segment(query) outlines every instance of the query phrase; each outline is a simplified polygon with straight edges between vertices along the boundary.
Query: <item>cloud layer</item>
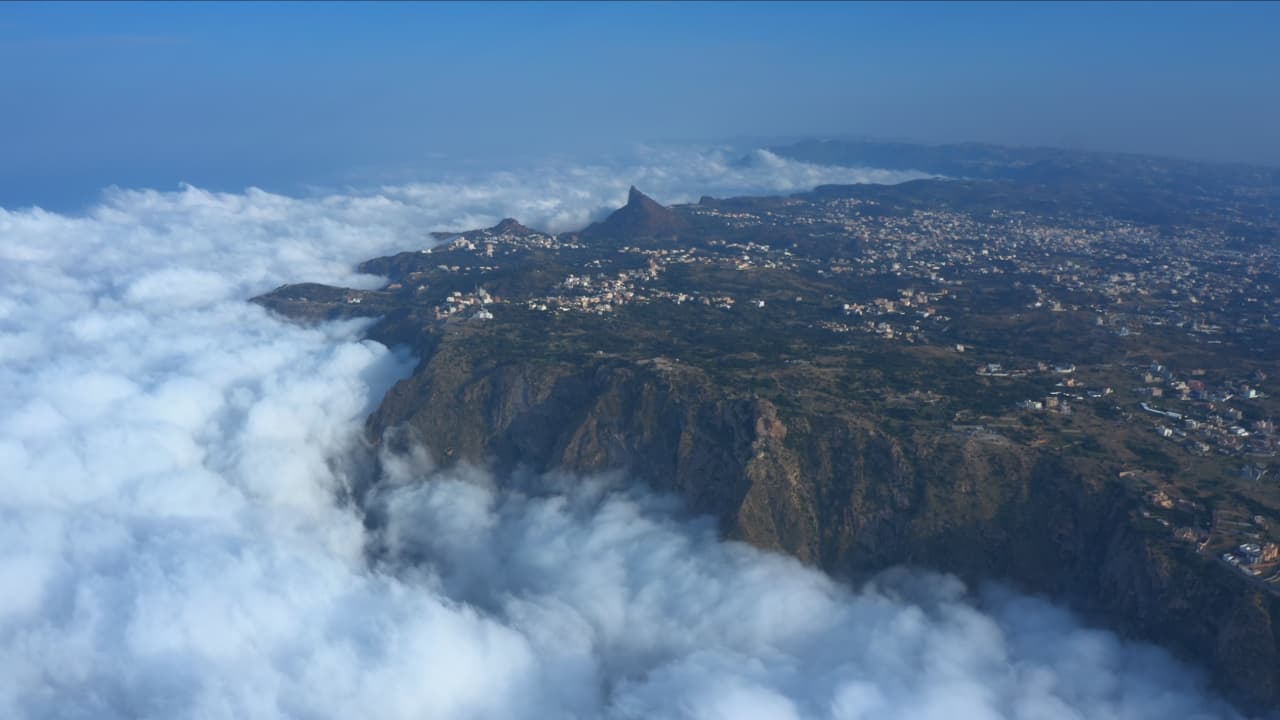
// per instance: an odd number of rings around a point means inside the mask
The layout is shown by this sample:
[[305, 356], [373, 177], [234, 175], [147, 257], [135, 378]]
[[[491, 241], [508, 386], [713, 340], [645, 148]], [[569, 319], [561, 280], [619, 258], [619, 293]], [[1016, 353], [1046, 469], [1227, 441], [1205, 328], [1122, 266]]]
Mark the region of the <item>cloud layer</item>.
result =
[[420, 458], [393, 458], [377, 499], [389, 522], [373, 537], [341, 497], [360, 467], [354, 465], [362, 418], [413, 361], [360, 338], [358, 322], [300, 329], [277, 321], [243, 299], [290, 280], [374, 285], [350, 270], [361, 258], [425, 244], [428, 230], [483, 225], [509, 215], [548, 229], [576, 228], [622, 200], [633, 181], [668, 202], [710, 194], [799, 190], [815, 184], [897, 176], [800, 165], [763, 153], [742, 164], [731, 153], [650, 150], [629, 163], [435, 181], [362, 193], [293, 198], [251, 190], [241, 193], [113, 191], [82, 217], [0, 209], [0, 545], [0, 716], [12, 718], [509, 718], [513, 717], [866, 718], [1119, 718], [1227, 716], [1194, 676], [1159, 652], [1086, 629], [1050, 604], [994, 589], [974, 602], [952, 578], [902, 572], [855, 592], [789, 560], [717, 540], [707, 523], [683, 517], [670, 501], [594, 479], [551, 479], [536, 496], [500, 491], [479, 472], [436, 473]]
[[561, 479], [552, 491], [530, 497], [487, 489], [484, 476], [465, 473], [435, 474], [433, 483], [400, 483], [382, 497], [390, 517], [385, 540], [398, 566], [410, 566], [419, 582], [518, 633], [523, 649], [538, 660], [532, 691], [519, 700], [529, 716], [733, 718], [1220, 718], [1226, 710], [1205, 697], [1193, 676], [1154, 648], [1122, 643], [1109, 633], [1081, 628], [1063, 609], [995, 587], [974, 599], [955, 578], [906, 570], [888, 573], [856, 592], [790, 559], [718, 540], [709, 524], [677, 519], [665, 500], [583, 479]]

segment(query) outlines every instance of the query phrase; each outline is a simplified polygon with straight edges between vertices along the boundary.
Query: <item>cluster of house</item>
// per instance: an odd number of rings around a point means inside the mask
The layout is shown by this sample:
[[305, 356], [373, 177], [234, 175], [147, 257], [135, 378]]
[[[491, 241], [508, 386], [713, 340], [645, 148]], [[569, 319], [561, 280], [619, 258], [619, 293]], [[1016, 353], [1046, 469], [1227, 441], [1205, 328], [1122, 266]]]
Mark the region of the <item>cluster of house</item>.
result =
[[1072, 409], [1068, 398], [1061, 393], [1051, 393], [1043, 398], [1036, 400], [1025, 400], [1020, 404], [1023, 409], [1035, 411], [1046, 411], [1063, 415], [1071, 415]]
[[559, 312], [580, 311], [602, 314], [613, 312], [617, 307], [639, 300], [643, 301], [645, 290], [643, 283], [655, 279], [662, 268], [652, 261], [647, 269], [622, 271], [610, 276], [603, 273], [591, 274], [570, 274], [556, 286], [554, 295], [531, 297], [525, 300], [525, 306], [532, 310], [547, 312]]
[[[1240, 406], [1248, 401], [1266, 398], [1250, 381], [1229, 381], [1213, 385], [1203, 379], [1206, 370], [1193, 370], [1191, 379], [1180, 378], [1163, 364], [1153, 363], [1139, 370], [1146, 385], [1134, 389], [1135, 394], [1147, 399], [1137, 402], [1141, 412], [1124, 414], [1125, 419], [1136, 422], [1143, 417], [1150, 418], [1152, 430], [1162, 437], [1180, 443], [1192, 454], [1207, 455], [1215, 452], [1235, 456], [1280, 457], [1280, 434], [1275, 421], [1269, 418], [1253, 418]], [[1031, 411], [1049, 411], [1069, 415], [1071, 408], [1069, 401], [1097, 400], [1114, 395], [1111, 387], [1087, 389], [1073, 376], [1075, 365], [1039, 363], [1036, 368], [1007, 368], [999, 363], [989, 362], [977, 366], [976, 374], [986, 377], [1028, 377], [1038, 373], [1053, 373], [1063, 376], [1058, 385], [1064, 389], [1051, 392], [1046, 397], [1028, 399], [1019, 403], [1019, 408]], [[1155, 401], [1163, 398], [1177, 399], [1182, 405], [1175, 410], [1159, 406]], [[1259, 371], [1251, 382], [1262, 381], [1266, 376]], [[963, 352], [964, 346], [958, 345], [957, 350]]]
[[[1180, 328], [1193, 338], [1210, 343], [1226, 332], [1255, 343], [1259, 332], [1280, 330], [1280, 289], [1273, 269], [1280, 266], [1280, 248], [1259, 245], [1246, 251], [1237, 250], [1227, 234], [1189, 228], [1174, 233], [1126, 221], [1090, 216], [1046, 218], [1019, 212], [995, 212], [983, 219], [948, 210], [917, 210], [905, 216], [866, 211], [876, 202], [846, 198], [817, 203], [792, 202], [758, 212], [734, 212], [712, 209], [697, 210], [743, 226], [765, 224], [838, 227], [843, 235], [861, 241], [855, 257], [834, 256], [818, 260], [818, 273], [848, 273], [891, 278], [912, 288], [901, 295], [848, 304], [844, 312], [868, 320], [860, 324], [828, 322], [834, 332], [861, 331], [888, 339], [924, 341], [921, 324], [926, 320], [943, 323], [960, 310], [938, 306], [949, 290], [995, 274], [1016, 276], [1013, 285], [1030, 295], [1024, 309], [1049, 312], [1090, 311], [1098, 324], [1123, 337], [1140, 334], [1149, 326]], [[815, 260], [807, 257], [779, 257], [766, 246], [745, 248], [740, 267], [764, 267], [773, 261], [796, 267]]]
[[842, 310], [845, 315], [868, 316], [875, 316], [895, 314], [912, 314], [922, 317], [934, 317], [937, 313], [937, 308], [931, 304], [949, 295], [949, 290], [924, 291], [913, 288], [904, 288], [899, 290], [899, 296], [895, 298], [876, 298], [867, 303], [843, 303]]
[[[1174, 526], [1165, 515], [1173, 510], [1183, 517], [1204, 515], [1204, 505], [1182, 498], [1176, 498], [1161, 489], [1154, 489], [1145, 493], [1140, 513], [1143, 517], [1171, 530], [1172, 539], [1193, 546], [1200, 554], [1212, 549], [1219, 559], [1247, 575], [1265, 580], [1275, 591], [1280, 589], [1280, 545], [1273, 541], [1268, 530], [1270, 523], [1262, 516], [1243, 517], [1230, 512], [1214, 512], [1211, 529], [1187, 525]], [[1135, 471], [1121, 472], [1121, 477], [1134, 475]]]
[[[505, 221], [494, 228], [463, 233], [454, 236], [440, 249], [445, 250], [466, 250], [488, 257], [492, 257], [511, 254], [522, 250], [545, 249], [570, 249], [584, 247], [570, 236], [558, 236], [529, 230]], [[432, 254], [434, 249], [423, 249], [424, 254]]]
[[1280, 265], [1280, 247], [1257, 244], [1245, 252], [1236, 248], [1230, 235], [1189, 228], [1172, 234], [1130, 222], [1084, 215], [1050, 219], [1019, 212], [995, 212], [980, 221], [964, 213], [942, 210], [918, 210], [905, 217], [862, 212], [866, 202], [840, 198], [817, 206], [784, 206], [775, 212], [752, 216], [755, 222], [801, 223], [818, 221], [843, 228], [844, 233], [863, 242], [857, 258], [831, 258], [827, 271], [897, 276], [955, 286], [975, 277], [1007, 274], [1030, 279], [1026, 287], [1035, 295], [1027, 308], [1063, 311], [1087, 308], [1122, 335], [1138, 332], [1146, 325], [1172, 326], [1202, 338], [1230, 331], [1248, 339], [1250, 332], [1280, 327], [1280, 289], [1273, 269]]
[[[1249, 380], [1237, 380], [1211, 384], [1203, 378], [1208, 374], [1204, 369], [1192, 370], [1189, 378], [1182, 378], [1163, 364], [1154, 363], [1144, 368], [1139, 368], [1144, 385], [1134, 389], [1136, 393], [1149, 399], [1139, 403], [1144, 413], [1155, 421], [1154, 430], [1163, 437], [1183, 443], [1189, 451], [1199, 454], [1218, 452], [1231, 455], [1280, 456], [1280, 437], [1273, 419], [1260, 417], [1249, 419], [1249, 402], [1266, 398], [1254, 384], [1267, 378], [1260, 370]], [[1175, 400], [1180, 404], [1177, 410], [1159, 406], [1156, 402], [1165, 399]]]
[[[1240, 543], [1233, 551], [1224, 552], [1220, 557], [1223, 561], [1242, 572], [1253, 577], [1263, 576], [1264, 566], [1273, 565], [1280, 557], [1280, 546], [1271, 542], [1260, 543], [1254, 542]], [[1274, 574], [1267, 578], [1267, 582], [1275, 582], [1280, 576]]]
[[856, 329], [887, 339], [901, 340], [909, 343], [922, 342], [926, 340], [921, 322], [944, 323], [951, 318], [939, 312], [935, 303], [948, 295], [948, 290], [923, 291], [913, 288], [901, 288], [897, 298], [877, 298], [865, 303], [850, 302], [841, 304], [841, 313], [847, 317], [863, 318], [863, 323], [855, 325], [827, 321], [823, 326], [838, 332], [849, 332]]
[[[756, 268], [777, 269], [794, 269], [795, 263], [789, 251], [774, 251], [768, 246], [756, 243], [731, 243], [720, 240], [713, 240], [707, 244], [721, 252], [708, 252], [704, 249], [692, 247], [664, 248], [622, 247], [621, 252], [646, 256], [646, 268], [621, 271], [613, 274], [597, 273], [571, 273], [558, 283], [553, 294], [528, 298], [525, 303], [529, 309], [547, 312], [583, 312], [607, 314], [626, 304], [659, 301], [667, 301], [675, 304], [694, 303], [729, 310], [737, 306], [737, 299], [726, 293], [678, 292], [650, 285], [670, 266], [677, 264], [710, 264], [733, 267], [736, 271]], [[752, 298], [747, 304], [756, 309], [765, 308], [766, 301]], [[595, 269], [602, 266], [599, 260], [592, 260], [586, 267]]]
[[895, 340], [913, 344], [919, 342], [925, 342], [927, 339], [922, 327], [918, 322], [891, 322], [887, 320], [867, 320], [859, 324], [852, 325], [844, 322], [823, 320], [816, 323], [817, 326], [835, 333], [848, 333], [857, 331], [888, 340]]
[[[1060, 384], [1065, 387], [1075, 388], [1080, 387], [1080, 382], [1071, 376], [1077, 369], [1075, 363], [1051, 363], [1040, 361], [1033, 367], [1007, 368], [1001, 363], [990, 362], [979, 365], [976, 370], [977, 375], [989, 377], [1027, 377], [1035, 375], [1049, 375], [1061, 376]], [[962, 344], [955, 345], [957, 352], [965, 352], [968, 347]], [[1107, 388], [1104, 394], [1110, 394], [1111, 390]]]
[[493, 319], [491, 308], [493, 304], [501, 302], [500, 298], [490, 295], [484, 288], [477, 288], [473, 293], [465, 293], [458, 291], [452, 292], [441, 305], [436, 307], [434, 316], [437, 320], [460, 317], [481, 320]]
[[757, 226], [763, 224], [776, 224], [779, 219], [774, 213], [766, 211], [762, 212], [732, 211], [720, 208], [704, 206], [696, 206], [689, 209], [692, 215], [710, 218], [714, 218], [725, 226], [734, 229], [739, 229]]

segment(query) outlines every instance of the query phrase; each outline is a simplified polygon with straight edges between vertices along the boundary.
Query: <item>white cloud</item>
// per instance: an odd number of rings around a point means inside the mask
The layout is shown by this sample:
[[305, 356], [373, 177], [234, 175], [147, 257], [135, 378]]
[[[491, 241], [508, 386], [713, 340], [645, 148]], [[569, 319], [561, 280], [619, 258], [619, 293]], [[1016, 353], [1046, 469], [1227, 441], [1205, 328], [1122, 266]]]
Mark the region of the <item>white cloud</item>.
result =
[[[423, 463], [401, 458], [382, 490], [390, 524], [374, 538], [351, 509], [335, 501], [356, 470], [349, 462], [364, 416], [411, 361], [360, 338], [359, 322], [304, 328], [283, 324], [243, 299], [290, 280], [373, 284], [350, 269], [362, 258], [425, 244], [428, 230], [489, 224], [508, 214], [551, 230], [574, 227], [621, 201], [633, 181], [667, 203], [706, 193], [782, 191], [882, 174], [799, 165], [766, 154], [736, 165], [729, 154], [647, 151], [628, 165], [571, 167], [386, 188], [375, 193], [293, 198], [252, 190], [242, 193], [114, 191], [83, 217], [0, 209], [0, 507], [0, 718], [83, 718], [940, 717], [1072, 718], [1217, 717], [1223, 714], [1188, 673], [1163, 655], [1078, 626], [1069, 616], [1040, 601], [994, 591], [980, 610], [945, 576], [891, 576], [857, 593], [789, 560], [717, 540], [707, 522], [681, 520], [669, 501], [584, 480], [538, 498], [496, 491], [482, 474], [457, 471], [422, 484]], [[373, 568], [365, 551], [375, 540], [388, 550]]]
[[[1082, 628], [1069, 614], [1043, 601], [992, 588], [975, 601], [954, 578], [899, 570], [856, 592], [792, 560], [717, 540], [709, 525], [672, 516], [662, 501], [639, 491], [606, 491], [588, 479], [556, 484], [557, 492], [528, 496], [491, 490], [467, 473], [435, 473], [433, 483], [392, 485], [380, 499], [389, 517], [384, 540], [395, 568], [414, 568], [441, 596], [459, 599], [524, 636], [551, 683], [587, 676], [608, 693], [567, 709], [575, 716], [635, 717], [908, 718], [1064, 718], [1223, 717], [1227, 712], [1208, 698], [1194, 676], [1154, 648], [1123, 643], [1110, 633]], [[566, 706], [528, 707], [530, 716], [552, 715]]]
[[483, 186], [447, 180], [385, 187], [381, 192], [387, 197], [420, 204], [447, 205], [457, 209], [445, 224], [450, 229], [466, 229], [491, 225], [502, 217], [493, 211], [498, 205], [509, 209], [504, 212], [532, 227], [556, 232], [579, 229], [626, 202], [631, 184], [665, 204], [694, 202], [704, 195], [723, 197], [756, 194], [780, 194], [807, 191], [820, 184], [895, 183], [926, 177], [925, 173], [811, 165], [789, 160], [762, 149], [743, 152], [726, 148], [707, 149], [696, 152], [681, 148], [640, 146], [606, 164], [587, 165], [563, 162], [539, 173], [496, 173]]

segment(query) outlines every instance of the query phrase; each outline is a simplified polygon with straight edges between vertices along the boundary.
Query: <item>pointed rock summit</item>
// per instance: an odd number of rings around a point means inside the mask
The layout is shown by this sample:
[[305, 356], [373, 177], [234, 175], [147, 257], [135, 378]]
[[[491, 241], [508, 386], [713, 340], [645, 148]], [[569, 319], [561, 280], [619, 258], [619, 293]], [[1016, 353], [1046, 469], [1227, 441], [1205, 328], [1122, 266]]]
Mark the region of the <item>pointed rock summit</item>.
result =
[[624, 209], [635, 207], [642, 208], [649, 211], [666, 211], [667, 209], [640, 191], [636, 186], [632, 185], [629, 189], [628, 202]]
[[678, 234], [690, 228], [687, 220], [671, 209], [661, 205], [632, 186], [630, 190], [627, 204], [613, 213], [603, 221], [592, 225], [583, 231], [583, 236], [616, 239], [628, 239], [668, 237]]

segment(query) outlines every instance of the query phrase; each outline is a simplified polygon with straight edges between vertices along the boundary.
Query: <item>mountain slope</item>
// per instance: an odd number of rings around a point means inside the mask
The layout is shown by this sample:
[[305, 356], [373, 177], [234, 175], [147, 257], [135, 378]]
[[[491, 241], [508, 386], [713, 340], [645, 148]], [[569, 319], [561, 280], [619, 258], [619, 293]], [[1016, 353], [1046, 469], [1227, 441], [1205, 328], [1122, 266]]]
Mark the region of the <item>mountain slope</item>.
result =
[[608, 218], [585, 229], [582, 233], [583, 238], [618, 241], [677, 236], [690, 228], [688, 221], [674, 211], [656, 202], [632, 185], [626, 205], [612, 213]]

